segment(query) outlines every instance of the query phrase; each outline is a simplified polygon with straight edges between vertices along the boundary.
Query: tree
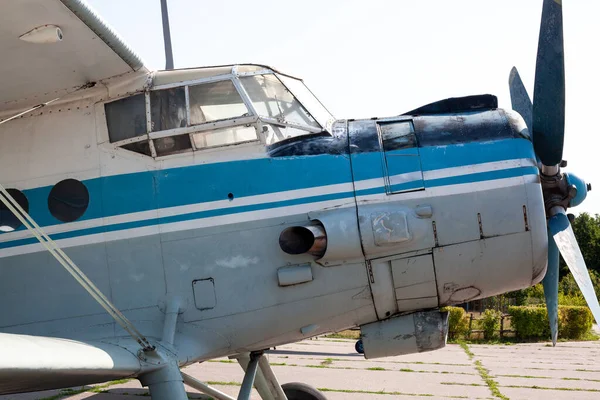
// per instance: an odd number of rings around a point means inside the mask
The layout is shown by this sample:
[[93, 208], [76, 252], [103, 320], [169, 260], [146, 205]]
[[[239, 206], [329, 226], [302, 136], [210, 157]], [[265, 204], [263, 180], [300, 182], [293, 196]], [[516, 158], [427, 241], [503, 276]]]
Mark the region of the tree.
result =
[[[572, 223], [573, 229], [588, 269], [595, 272], [600, 273], [600, 215], [597, 214], [593, 217], [585, 212], [578, 215]], [[563, 276], [567, 274], [568, 269], [561, 259], [561, 265], [563, 266], [561, 275]]]

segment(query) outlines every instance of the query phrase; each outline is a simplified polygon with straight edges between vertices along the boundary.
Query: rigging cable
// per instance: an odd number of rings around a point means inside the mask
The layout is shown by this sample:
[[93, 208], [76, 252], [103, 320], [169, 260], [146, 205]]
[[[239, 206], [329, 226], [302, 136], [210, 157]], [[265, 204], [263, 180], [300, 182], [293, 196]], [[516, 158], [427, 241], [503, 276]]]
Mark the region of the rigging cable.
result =
[[41, 228], [13, 197], [8, 193], [4, 187], [0, 183], [0, 200], [18, 219], [37, 239], [50, 253], [75, 279], [109, 314], [142, 348], [145, 351], [153, 351], [155, 348], [135, 327], [104, 295], [75, 264], [64, 252]]

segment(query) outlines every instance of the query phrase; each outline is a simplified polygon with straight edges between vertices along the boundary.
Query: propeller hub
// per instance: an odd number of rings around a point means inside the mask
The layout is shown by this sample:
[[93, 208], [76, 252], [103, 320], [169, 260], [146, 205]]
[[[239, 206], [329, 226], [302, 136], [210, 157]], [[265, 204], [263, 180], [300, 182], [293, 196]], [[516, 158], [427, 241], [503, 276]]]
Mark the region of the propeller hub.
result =
[[574, 174], [570, 173], [565, 173], [564, 177], [568, 185], [576, 190], [571, 190], [575, 193], [572, 196], [568, 205], [570, 207], [575, 207], [579, 205], [586, 199], [588, 191], [592, 190], [591, 189], [591, 185], [587, 185], [585, 181]]

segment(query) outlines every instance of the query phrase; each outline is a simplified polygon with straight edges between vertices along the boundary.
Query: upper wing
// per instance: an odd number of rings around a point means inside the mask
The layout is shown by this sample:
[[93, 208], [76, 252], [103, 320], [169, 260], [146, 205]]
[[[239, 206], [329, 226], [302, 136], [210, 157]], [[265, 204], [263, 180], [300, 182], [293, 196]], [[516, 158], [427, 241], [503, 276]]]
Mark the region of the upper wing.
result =
[[[145, 69], [141, 60], [82, 0], [1, 0], [0, 8], [0, 112], [30, 107], [64, 95], [85, 84]], [[32, 43], [19, 39], [22, 35], [44, 25], [56, 25], [63, 31], [63, 40], [55, 43]]]

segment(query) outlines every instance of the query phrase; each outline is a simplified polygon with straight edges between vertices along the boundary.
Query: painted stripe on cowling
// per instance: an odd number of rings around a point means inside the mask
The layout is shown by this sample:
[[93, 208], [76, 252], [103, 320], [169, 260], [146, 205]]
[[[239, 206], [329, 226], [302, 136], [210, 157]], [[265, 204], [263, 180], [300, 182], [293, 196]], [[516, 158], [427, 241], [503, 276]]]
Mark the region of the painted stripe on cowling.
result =
[[[125, 239], [167, 232], [192, 229], [271, 218], [298, 213], [308, 212], [312, 210], [327, 207], [343, 207], [354, 206], [353, 192], [339, 193], [334, 200], [327, 200], [328, 197], [335, 198], [336, 194], [294, 200], [289, 202], [277, 202], [266, 204], [256, 204], [254, 209], [250, 207], [241, 207], [235, 213], [225, 212], [232, 209], [221, 209], [210, 212], [189, 214], [176, 217], [171, 221], [162, 221], [161, 225], [147, 225], [157, 220], [140, 221], [140, 226], [122, 224], [120, 229], [115, 228], [101, 233], [89, 232], [85, 235], [78, 235], [71, 237], [55, 238], [60, 247], [69, 247], [88, 244], [98, 243], [109, 240]], [[537, 174], [531, 174], [530, 168], [515, 168], [510, 171], [520, 171], [527, 174], [508, 178], [477, 181], [468, 175], [463, 176], [465, 183], [434, 187], [430, 189], [410, 192], [402, 194], [402, 199], [408, 199], [466, 193], [507, 187], [529, 183], [540, 183]], [[41, 245], [23, 240], [20, 245], [10, 244], [11, 247], [4, 248], [0, 247], [0, 258], [44, 250]], [[399, 197], [386, 195], [384, 187], [363, 190], [355, 193], [359, 202], [368, 201], [390, 201]]]
[[[84, 181], [90, 193], [90, 204], [81, 221], [180, 206], [224, 200], [230, 192], [237, 198], [352, 182], [352, 177], [348, 157], [344, 155], [324, 155], [310, 156], [254, 159], [202, 165], [196, 165], [157, 171], [150, 171], [103, 177]], [[492, 142], [467, 143], [459, 145], [420, 148], [422, 168], [426, 171], [518, 158], [528, 158], [532, 150], [531, 142], [524, 139], [506, 139]], [[55, 225], [59, 223], [48, 211], [47, 200], [51, 187], [47, 186], [24, 191], [29, 200], [32, 217], [43, 227]], [[382, 172], [381, 153], [353, 153], [355, 181], [379, 178]], [[414, 172], [419, 167], [416, 163], [404, 170], [394, 170], [393, 174]], [[402, 149], [389, 154], [401, 154]]]
[[[142, 227], [160, 223], [165, 224], [180, 221], [249, 211], [340, 198], [352, 197], [351, 184], [340, 184], [316, 188], [276, 193], [239, 199], [234, 202], [226, 201], [220, 201], [173, 208], [132, 215], [130, 221], [124, 221], [125, 216], [113, 217], [115, 223], [109, 224], [109, 219], [96, 219], [97, 226], [88, 226], [68, 231], [54, 232], [47, 230], [57, 240], [73, 237]], [[529, 160], [509, 160], [501, 164], [492, 163], [461, 167], [438, 171], [437, 176], [446, 176], [453, 174], [457, 176], [428, 181], [427, 186], [453, 185], [471, 182], [495, 179], [500, 179], [511, 176], [537, 174], [537, 167], [517, 168], [501, 170], [494, 170], [500, 166], [517, 165], [523, 162], [531, 164]], [[6, 234], [0, 236], [4, 243], [0, 243], [0, 249], [34, 243], [34, 239], [28, 237], [26, 231]], [[400, 178], [406, 180], [412, 176], [413, 180], [392, 186], [392, 190], [396, 192], [419, 189], [423, 183], [420, 179], [416, 179], [420, 174], [411, 173], [393, 177], [392, 183]], [[358, 195], [385, 193], [382, 178], [376, 180], [357, 183]], [[463, 172], [483, 170], [493, 170], [485, 173], [467, 174]], [[367, 190], [359, 189], [371, 185], [375, 186]], [[275, 202], [267, 201], [274, 198], [281, 199]], [[319, 194], [318, 196], [309, 196], [310, 193]]]
[[[429, 188], [425, 190], [419, 190], [402, 193], [402, 200], [410, 200], [466, 194], [495, 189], [507, 189], [516, 186], [531, 184], [539, 184], [539, 175], [526, 175], [514, 177], [480, 182], [466, 183], [448, 186], [441, 186]], [[371, 204], [379, 202], [384, 202], [397, 201], [397, 195], [390, 196], [383, 191], [376, 191], [376, 189], [368, 189], [363, 191], [357, 192], [357, 202], [359, 205], [364, 203]]]
[[480, 182], [527, 175], [538, 175], [539, 171], [537, 167], [520, 167], [514, 168], [492, 171], [476, 173], [458, 176], [436, 179], [425, 181], [425, 187], [427, 188], [431, 187], [448, 186], [459, 184], [475, 182]]

